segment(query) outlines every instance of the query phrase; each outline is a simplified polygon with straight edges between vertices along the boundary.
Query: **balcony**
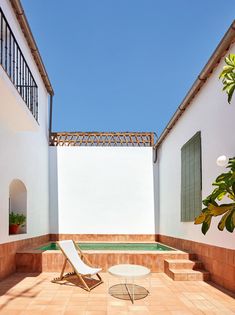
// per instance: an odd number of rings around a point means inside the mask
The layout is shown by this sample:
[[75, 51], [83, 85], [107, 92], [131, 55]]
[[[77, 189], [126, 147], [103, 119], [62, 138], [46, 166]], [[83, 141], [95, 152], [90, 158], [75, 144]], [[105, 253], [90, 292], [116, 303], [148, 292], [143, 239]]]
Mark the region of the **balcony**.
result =
[[20, 48], [1, 8], [0, 9], [0, 84], [0, 92], [1, 96], [0, 109], [0, 118], [5, 124], [14, 128], [14, 130], [21, 130], [25, 131], [28, 130], [32, 131], [37, 129], [38, 123], [38, 87]]

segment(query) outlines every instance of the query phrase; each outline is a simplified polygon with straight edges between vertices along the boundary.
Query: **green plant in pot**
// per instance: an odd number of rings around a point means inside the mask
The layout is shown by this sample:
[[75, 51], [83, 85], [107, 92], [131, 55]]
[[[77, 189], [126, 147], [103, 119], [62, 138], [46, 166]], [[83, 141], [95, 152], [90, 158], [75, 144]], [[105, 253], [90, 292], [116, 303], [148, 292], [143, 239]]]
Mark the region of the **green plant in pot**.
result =
[[9, 234], [18, 234], [20, 226], [24, 225], [26, 221], [26, 216], [22, 214], [11, 212], [10, 211], [9, 218]]

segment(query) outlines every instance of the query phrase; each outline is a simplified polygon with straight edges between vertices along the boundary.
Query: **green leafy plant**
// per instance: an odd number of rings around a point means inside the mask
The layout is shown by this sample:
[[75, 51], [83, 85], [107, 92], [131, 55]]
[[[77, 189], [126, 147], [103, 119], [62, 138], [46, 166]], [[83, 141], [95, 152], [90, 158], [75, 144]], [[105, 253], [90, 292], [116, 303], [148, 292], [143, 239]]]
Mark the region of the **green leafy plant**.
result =
[[[210, 227], [211, 221], [213, 217], [222, 216], [217, 228], [222, 232], [226, 226], [226, 230], [232, 233], [235, 227], [235, 158], [229, 159], [227, 168], [231, 169], [227, 173], [223, 173], [217, 177], [212, 186], [216, 186], [212, 193], [203, 200], [203, 204], [205, 207], [201, 212], [199, 216], [195, 218], [194, 224], [202, 224], [201, 232], [205, 235]], [[218, 204], [226, 197], [232, 201], [232, 203]]]
[[9, 217], [9, 225], [23, 225], [26, 221], [26, 217], [25, 215], [12, 212], [10, 212]]
[[235, 54], [229, 54], [225, 59], [226, 66], [223, 67], [223, 70], [220, 75], [219, 78], [222, 78], [222, 82], [224, 86], [223, 89], [227, 93], [228, 97], [228, 103], [230, 103], [235, 89]]

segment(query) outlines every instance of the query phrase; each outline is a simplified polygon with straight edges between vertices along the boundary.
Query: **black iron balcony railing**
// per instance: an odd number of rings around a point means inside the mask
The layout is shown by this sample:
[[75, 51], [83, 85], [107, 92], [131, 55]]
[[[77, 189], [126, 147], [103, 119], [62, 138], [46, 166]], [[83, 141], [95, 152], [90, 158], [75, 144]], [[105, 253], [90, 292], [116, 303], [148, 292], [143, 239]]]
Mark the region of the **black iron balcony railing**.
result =
[[20, 48], [1, 8], [0, 9], [0, 63], [6, 72], [20, 94], [24, 101], [36, 120], [38, 121], [38, 88], [33, 76], [25, 59]]

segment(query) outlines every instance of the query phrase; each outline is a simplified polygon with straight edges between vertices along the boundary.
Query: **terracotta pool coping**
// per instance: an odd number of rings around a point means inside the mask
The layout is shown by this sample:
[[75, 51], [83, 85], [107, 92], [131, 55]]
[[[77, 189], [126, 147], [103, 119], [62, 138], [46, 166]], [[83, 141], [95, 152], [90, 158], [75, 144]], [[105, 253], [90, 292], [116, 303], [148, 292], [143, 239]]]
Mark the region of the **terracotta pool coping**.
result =
[[[115, 243], [120, 244], [118, 243], [139, 244], [139, 243], [146, 244], [155, 244], [157, 243], [163, 246], [168, 246], [166, 247], [173, 249], [171, 250], [120, 250], [82, 250], [83, 252], [88, 254], [103, 253], [116, 253], [141, 254], [173, 254], [171, 253], [180, 254], [185, 253], [187, 254], [189, 252], [182, 251], [172, 247], [164, 244], [160, 242], [142, 242], [144, 241], [136, 242], [126, 242], [114, 241], [110, 242], [98, 241], [83, 241], [80, 243]], [[61, 249], [55, 250], [48, 250], [38, 249], [40, 247], [46, 246], [52, 243], [56, 243], [56, 241], [51, 241], [38, 245], [36, 250], [35, 248], [25, 248], [17, 251], [17, 253], [36, 253], [40, 254], [41, 253], [45, 254], [54, 253], [61, 253]]]

